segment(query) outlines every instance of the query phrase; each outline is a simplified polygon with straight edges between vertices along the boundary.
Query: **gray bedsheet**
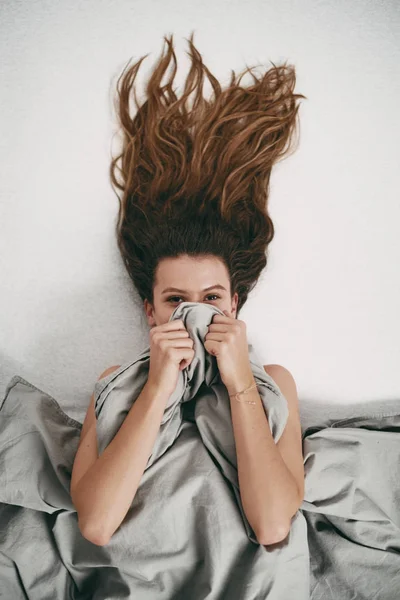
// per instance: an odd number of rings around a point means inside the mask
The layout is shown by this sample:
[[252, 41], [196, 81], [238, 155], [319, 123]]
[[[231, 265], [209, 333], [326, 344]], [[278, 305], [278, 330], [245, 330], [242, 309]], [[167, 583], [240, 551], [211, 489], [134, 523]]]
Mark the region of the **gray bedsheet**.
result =
[[[357, 417], [322, 428], [308, 429], [303, 435], [305, 474], [305, 499], [292, 521], [290, 534], [281, 543], [266, 548], [258, 543], [242, 509], [238, 484], [235, 449], [228, 394], [220, 379], [216, 359], [205, 351], [202, 341], [217, 307], [198, 303], [181, 303], [170, 318], [182, 318], [195, 344], [195, 356], [190, 366], [179, 374], [178, 384], [167, 405], [154, 448], [129, 511], [107, 546], [99, 547], [82, 537], [69, 491], [72, 468], [82, 425], [64, 413], [55, 399], [17, 375], [10, 380], [0, 411], [0, 597], [9, 600], [103, 599], [262, 600], [322, 599], [326, 600], [395, 600], [400, 597], [400, 412]], [[98, 442], [100, 453], [109, 445], [148, 377], [149, 348], [143, 353], [96, 384], [95, 393]], [[275, 442], [280, 438], [288, 418], [287, 403], [278, 386], [265, 371], [250, 343], [249, 358]]]

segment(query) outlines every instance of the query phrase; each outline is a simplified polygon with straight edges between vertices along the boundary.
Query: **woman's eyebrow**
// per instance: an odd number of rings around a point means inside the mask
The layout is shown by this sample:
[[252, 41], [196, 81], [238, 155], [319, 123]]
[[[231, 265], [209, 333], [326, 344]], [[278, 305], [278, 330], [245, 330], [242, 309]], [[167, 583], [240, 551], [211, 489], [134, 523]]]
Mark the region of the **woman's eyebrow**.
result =
[[[168, 287], [162, 291], [162, 293], [171, 292], [188, 293], [188, 291], [187, 290], [183, 290], [173, 287]], [[223, 289], [221, 290], [227, 291], [225, 287], [219, 284], [217, 284], [208, 287], [202, 290], [203, 292], [218, 288], [219, 289]]]

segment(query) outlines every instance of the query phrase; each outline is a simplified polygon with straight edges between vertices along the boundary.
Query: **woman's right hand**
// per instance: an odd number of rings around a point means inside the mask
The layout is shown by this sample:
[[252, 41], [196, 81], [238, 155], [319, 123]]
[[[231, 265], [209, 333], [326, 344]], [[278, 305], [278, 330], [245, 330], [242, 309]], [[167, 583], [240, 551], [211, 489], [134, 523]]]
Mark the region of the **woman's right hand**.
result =
[[194, 356], [193, 341], [190, 337], [186, 329], [182, 320], [176, 319], [161, 325], [152, 327], [150, 331], [150, 363], [148, 380], [148, 384], [155, 386], [170, 396], [176, 388], [179, 372], [190, 364]]

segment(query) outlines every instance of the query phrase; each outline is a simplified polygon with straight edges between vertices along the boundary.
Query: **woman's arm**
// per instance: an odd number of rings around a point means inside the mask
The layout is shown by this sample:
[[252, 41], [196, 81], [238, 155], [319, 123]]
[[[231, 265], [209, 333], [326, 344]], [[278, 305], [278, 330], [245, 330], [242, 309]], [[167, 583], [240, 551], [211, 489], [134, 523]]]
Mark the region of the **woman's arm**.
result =
[[125, 517], [133, 500], [155, 443], [168, 398], [159, 388], [146, 382], [140, 394], [130, 409], [119, 430], [113, 439], [96, 461], [80, 479], [71, 494], [72, 500], [78, 514], [80, 528], [84, 537], [93, 543], [101, 546], [107, 544]]
[[[296, 406], [297, 398], [295, 385], [286, 384], [286, 373], [279, 380], [279, 386], [288, 401], [289, 411], [289, 419], [281, 439], [285, 438], [285, 452], [281, 452], [272, 435], [262, 402], [258, 390], [254, 389], [241, 397], [240, 401], [232, 397], [230, 402], [237, 457], [239, 486], [244, 511], [261, 545], [274, 544], [284, 539], [289, 532], [291, 519], [296, 513], [302, 502], [304, 470], [303, 463], [300, 422]], [[255, 381], [250, 366], [248, 377], [235, 385], [232, 389], [228, 388], [228, 393], [232, 394], [251, 385]], [[254, 401], [256, 404], [247, 404], [243, 400]], [[289, 456], [288, 465], [282, 455]], [[290, 453], [286, 450], [290, 445]]]

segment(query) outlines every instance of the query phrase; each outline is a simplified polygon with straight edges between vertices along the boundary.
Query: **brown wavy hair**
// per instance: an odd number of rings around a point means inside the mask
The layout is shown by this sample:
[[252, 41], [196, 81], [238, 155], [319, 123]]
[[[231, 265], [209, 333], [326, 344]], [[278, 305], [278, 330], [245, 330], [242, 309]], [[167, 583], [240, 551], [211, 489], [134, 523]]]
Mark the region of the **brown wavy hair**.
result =
[[[164, 36], [167, 46], [166, 55], [161, 56], [145, 87], [147, 99], [139, 106], [134, 83], [140, 66], [146, 55], [129, 67], [129, 61], [118, 79], [114, 103], [123, 138], [121, 153], [112, 159], [110, 170], [111, 182], [119, 201], [119, 210], [116, 228], [118, 247], [127, 271], [142, 300], [147, 299], [152, 304], [158, 264], [163, 258], [187, 255], [194, 257], [217, 257], [224, 262], [230, 276], [231, 296], [238, 292], [237, 315], [267, 263], [268, 246], [274, 237], [274, 226], [267, 209], [271, 169], [274, 163], [292, 153], [294, 133], [297, 129], [298, 99], [306, 96], [293, 93], [296, 79], [294, 67], [286, 64], [275, 65], [258, 79], [249, 66], [237, 78], [233, 70], [229, 84], [224, 90], [205, 65], [194, 45], [192, 32], [189, 41], [191, 64], [182, 95], [179, 99], [172, 88], [177, 66], [172, 37]], [[203, 84], [206, 73], [215, 93], [210, 101], [203, 98]], [[172, 73], [164, 85], [160, 83], [172, 58], [174, 66]], [[240, 81], [248, 71], [253, 77], [253, 84], [243, 88]], [[134, 117], [129, 113], [133, 90], [136, 109]], [[188, 98], [195, 91], [194, 102], [189, 107]]]

